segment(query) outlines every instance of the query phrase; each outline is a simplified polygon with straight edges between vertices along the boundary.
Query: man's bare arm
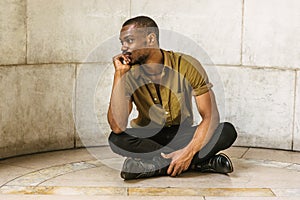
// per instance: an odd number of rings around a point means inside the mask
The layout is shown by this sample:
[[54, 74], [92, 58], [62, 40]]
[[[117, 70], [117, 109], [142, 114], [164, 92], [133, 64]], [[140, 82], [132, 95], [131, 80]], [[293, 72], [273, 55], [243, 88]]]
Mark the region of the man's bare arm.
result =
[[113, 59], [115, 70], [114, 78], [111, 96], [110, 103], [108, 111], [108, 121], [113, 132], [117, 134], [121, 133], [122, 132], [126, 129], [129, 115], [132, 109], [132, 101], [125, 96], [125, 80], [124, 75], [129, 71], [131, 66], [129, 65], [130, 61], [125, 55], [121, 54], [116, 56]]
[[196, 130], [193, 138], [187, 147], [188, 149], [194, 153], [194, 154], [202, 149], [208, 142], [211, 138], [220, 121], [219, 113], [217, 107], [214, 94], [212, 90], [211, 90], [203, 95], [195, 97], [198, 110], [202, 118], [202, 120]]
[[215, 100], [213, 91], [210, 91], [202, 95], [195, 97], [197, 105], [198, 110], [202, 118], [201, 122], [198, 126], [190, 143], [184, 148], [174, 152], [163, 157], [173, 159], [168, 169], [168, 173], [172, 176], [178, 175], [184, 171], [188, 169], [195, 154], [202, 149], [209, 140], [217, 127], [219, 123], [219, 114]]

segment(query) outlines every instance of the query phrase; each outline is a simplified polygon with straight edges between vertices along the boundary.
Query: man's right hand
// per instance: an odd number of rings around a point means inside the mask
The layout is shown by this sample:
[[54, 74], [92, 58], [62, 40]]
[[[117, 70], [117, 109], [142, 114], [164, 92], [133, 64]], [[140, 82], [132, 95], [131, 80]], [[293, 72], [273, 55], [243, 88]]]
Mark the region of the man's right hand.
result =
[[124, 73], [125, 73], [130, 70], [131, 66], [130, 63], [131, 61], [128, 55], [124, 54], [120, 54], [118, 55], [114, 57], [113, 56], [113, 61], [116, 73], [118, 71]]

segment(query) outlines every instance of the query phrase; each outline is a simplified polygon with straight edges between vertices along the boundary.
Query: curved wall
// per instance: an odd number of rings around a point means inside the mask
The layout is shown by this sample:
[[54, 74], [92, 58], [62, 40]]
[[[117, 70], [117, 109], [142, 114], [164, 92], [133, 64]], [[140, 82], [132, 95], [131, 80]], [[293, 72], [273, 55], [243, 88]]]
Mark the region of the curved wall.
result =
[[[296, 0], [204, 0], [176, 1], [118, 0], [109, 1], [103, 0], [54, 0], [49, 4], [45, 4], [43, 0], [1, 0], [0, 6], [0, 158], [36, 152], [79, 147], [86, 145], [106, 145], [106, 136], [109, 132], [105, 114], [109, 97], [112, 77], [111, 55], [105, 51], [87, 61], [89, 54], [105, 41], [113, 36], [117, 36], [120, 27], [127, 18], [141, 14], [152, 16], [161, 28], [180, 33], [191, 39], [203, 48], [214, 64], [210, 63], [203, 63], [208, 70], [212, 65], [219, 75], [220, 79], [215, 79], [214, 74], [210, 74], [212, 82], [221, 81], [223, 88], [216, 86], [215, 90], [218, 99], [224, 89], [224, 100], [221, 114], [223, 120], [230, 121], [238, 128], [239, 136], [235, 145], [300, 150], [300, 65], [300, 23], [299, 14], [300, 2]], [[119, 46], [106, 48], [113, 48], [113, 52], [118, 51]], [[93, 80], [94, 88], [88, 84]], [[82, 98], [86, 95], [91, 99]]]

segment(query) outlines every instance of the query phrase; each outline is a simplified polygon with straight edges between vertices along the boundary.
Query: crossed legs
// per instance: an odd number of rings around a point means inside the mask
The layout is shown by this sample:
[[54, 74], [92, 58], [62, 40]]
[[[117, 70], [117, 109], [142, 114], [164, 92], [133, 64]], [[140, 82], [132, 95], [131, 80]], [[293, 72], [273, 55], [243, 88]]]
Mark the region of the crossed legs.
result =
[[[190, 142], [197, 127], [185, 127], [174, 126], [170, 127], [165, 127], [161, 130], [157, 129], [128, 129], [124, 132], [119, 134], [111, 133], [109, 137], [109, 143], [112, 151], [125, 157], [137, 158], [150, 160], [155, 157], [159, 157], [162, 152], [167, 154], [184, 147]], [[229, 148], [233, 144], [237, 137], [237, 133], [233, 125], [227, 122], [223, 123], [220, 123], [213, 135], [207, 144], [197, 153], [195, 155], [192, 161], [191, 165], [197, 165], [203, 163], [208, 160], [215, 156], [219, 151]]]

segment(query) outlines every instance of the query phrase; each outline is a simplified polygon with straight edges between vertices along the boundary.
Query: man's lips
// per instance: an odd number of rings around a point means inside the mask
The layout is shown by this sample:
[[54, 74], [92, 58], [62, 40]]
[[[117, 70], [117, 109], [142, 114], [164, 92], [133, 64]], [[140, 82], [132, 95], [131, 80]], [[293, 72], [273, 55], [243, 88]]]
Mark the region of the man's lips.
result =
[[131, 52], [123, 52], [122, 54], [126, 56], [130, 56], [131, 54]]

